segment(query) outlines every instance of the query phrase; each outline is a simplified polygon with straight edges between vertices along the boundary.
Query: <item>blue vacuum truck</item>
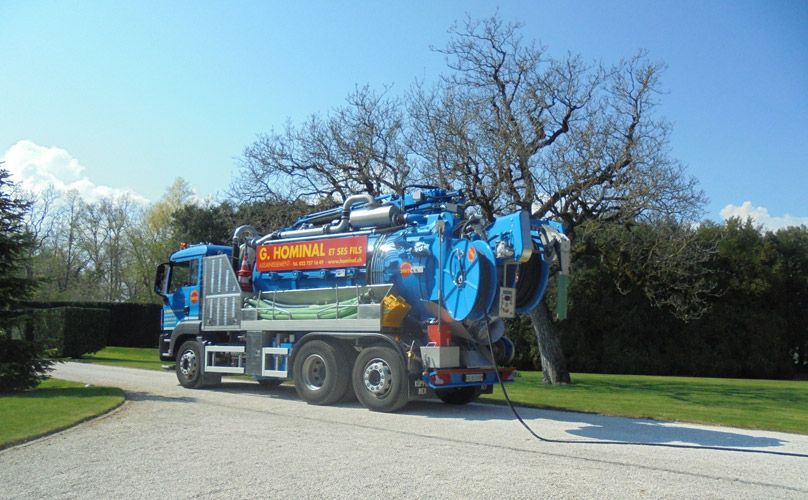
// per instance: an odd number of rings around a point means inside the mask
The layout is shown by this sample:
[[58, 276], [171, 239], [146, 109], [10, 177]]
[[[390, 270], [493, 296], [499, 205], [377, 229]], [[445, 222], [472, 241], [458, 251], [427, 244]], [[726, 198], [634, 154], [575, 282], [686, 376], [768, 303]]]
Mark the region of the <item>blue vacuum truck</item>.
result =
[[553, 259], [560, 261], [559, 285], [565, 285], [569, 262], [569, 242], [558, 222], [532, 219], [528, 211], [517, 211], [488, 222], [467, 206], [461, 192], [420, 185], [401, 195], [352, 195], [341, 206], [302, 217], [291, 226], [264, 235], [248, 224], [235, 229], [231, 245], [199, 244], [181, 248], [156, 269], [155, 290], [164, 300], [159, 343], [161, 361], [175, 361], [177, 378], [182, 386], [196, 389], [220, 383], [222, 374], [251, 376], [270, 389], [291, 378], [300, 397], [312, 405], [330, 405], [354, 395], [367, 409], [385, 412], [396, 411], [412, 400], [433, 395], [450, 404], [463, 405], [492, 390], [498, 380], [512, 381], [516, 370], [507, 366], [514, 357], [514, 344], [506, 337], [503, 319], [526, 313], [537, 307], [545, 292]]

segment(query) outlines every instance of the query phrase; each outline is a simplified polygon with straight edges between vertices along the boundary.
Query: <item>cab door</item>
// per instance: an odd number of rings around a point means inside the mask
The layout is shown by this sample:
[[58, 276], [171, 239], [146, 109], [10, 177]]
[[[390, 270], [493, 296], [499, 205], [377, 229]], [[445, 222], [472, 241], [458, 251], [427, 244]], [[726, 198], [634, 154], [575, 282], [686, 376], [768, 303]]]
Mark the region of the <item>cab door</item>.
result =
[[198, 319], [200, 314], [200, 257], [195, 257], [184, 261], [172, 262], [167, 289], [168, 304], [164, 309], [165, 316], [173, 315], [177, 323], [185, 319]]

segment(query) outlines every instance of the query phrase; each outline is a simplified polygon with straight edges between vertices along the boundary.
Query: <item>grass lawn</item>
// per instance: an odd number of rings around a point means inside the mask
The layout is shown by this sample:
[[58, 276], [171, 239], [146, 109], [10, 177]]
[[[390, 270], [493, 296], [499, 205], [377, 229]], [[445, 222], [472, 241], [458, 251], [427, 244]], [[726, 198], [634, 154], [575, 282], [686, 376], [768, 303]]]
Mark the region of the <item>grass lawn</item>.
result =
[[84, 384], [55, 379], [47, 379], [34, 390], [0, 396], [0, 449], [53, 432], [64, 429], [89, 418], [96, 416], [116, 407], [124, 401], [124, 393], [121, 389], [106, 387], [85, 387]]
[[[808, 381], [790, 381], [591, 374], [572, 374], [574, 384], [566, 386], [543, 386], [541, 372], [521, 372], [516, 382], [507, 386], [512, 400], [519, 405], [587, 412], [610, 415], [722, 425], [808, 434]], [[164, 363], [159, 361], [157, 348], [136, 348], [108, 347], [93, 355], [88, 355], [80, 361], [102, 364], [159, 370]], [[500, 390], [497, 386], [493, 395], [483, 397], [483, 401], [498, 403], [505, 402]]]
[[119, 366], [155, 370], [162, 370], [162, 366], [169, 363], [160, 361], [158, 348], [110, 347], [107, 347], [93, 354], [86, 355], [82, 358], [74, 361], [115, 366]]
[[[566, 386], [544, 386], [541, 372], [520, 372], [520, 376], [515, 383], [507, 386], [511, 400], [519, 405], [579, 411], [610, 415], [724, 425], [744, 428], [761, 429], [808, 434], [808, 381], [794, 381], [621, 375], [572, 374], [573, 384]], [[496, 386], [494, 394], [483, 397], [484, 401], [501, 403], [505, 401], [500, 389]]]

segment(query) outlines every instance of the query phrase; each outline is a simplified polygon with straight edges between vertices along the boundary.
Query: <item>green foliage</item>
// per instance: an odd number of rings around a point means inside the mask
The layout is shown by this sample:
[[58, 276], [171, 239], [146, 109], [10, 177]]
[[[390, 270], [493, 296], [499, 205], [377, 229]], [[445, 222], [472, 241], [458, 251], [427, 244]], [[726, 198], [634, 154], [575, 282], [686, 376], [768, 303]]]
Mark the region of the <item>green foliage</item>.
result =
[[229, 244], [234, 230], [235, 209], [230, 203], [225, 202], [219, 205], [205, 207], [189, 204], [177, 210], [172, 216], [172, 224], [176, 238], [180, 241], [191, 244], [201, 242], [208, 243]]
[[689, 224], [664, 219], [648, 223], [635, 222], [622, 224], [594, 221], [588, 221], [577, 228], [575, 234], [575, 255], [577, 263], [586, 264], [594, 261], [599, 269], [606, 271], [615, 289], [624, 296], [638, 290], [644, 296], [650, 305], [663, 309], [684, 320], [699, 318], [705, 311], [709, 298], [716, 288], [715, 272], [710, 262], [715, 253], [715, 242], [707, 238], [700, 237]]
[[719, 251], [716, 265], [719, 272], [722, 295], [713, 302], [711, 313], [692, 325], [691, 333], [702, 339], [706, 347], [716, 352], [716, 362], [702, 361], [703, 367], [723, 376], [748, 377], [792, 377], [800, 369], [805, 369], [804, 354], [808, 336], [806, 325], [808, 318], [805, 298], [808, 294], [808, 282], [805, 278], [808, 260], [808, 228], [794, 228], [763, 234], [748, 221], [733, 219], [719, 227], [705, 227], [705, 231], [718, 231], [720, 235]]
[[318, 204], [308, 204], [298, 200], [294, 202], [280, 201], [260, 201], [240, 204], [235, 215], [234, 227], [245, 224], [251, 225], [263, 233], [267, 233], [290, 225], [302, 216], [317, 211], [333, 208], [335, 204], [327, 199], [322, 199]]
[[176, 239], [187, 243], [203, 242], [207, 243], [230, 244], [234, 230], [239, 226], [248, 224], [265, 233], [291, 225], [296, 219], [320, 208], [300, 202], [279, 202], [265, 201], [245, 203], [235, 206], [230, 202], [226, 201], [218, 205], [201, 206], [190, 204], [184, 206], [173, 213], [171, 225]]
[[4, 169], [0, 169], [0, 336], [8, 335], [19, 317], [19, 304], [30, 296], [36, 286], [35, 282], [25, 273], [26, 267], [30, 259], [33, 242], [24, 225], [24, 218], [32, 204], [14, 195], [13, 191], [14, 185], [9, 180], [10, 174]]
[[46, 359], [42, 346], [38, 343], [19, 339], [14, 339], [4, 336], [0, 336], [0, 393], [27, 390], [35, 387], [43, 380], [47, 378], [47, 374], [52, 368], [53, 361]]
[[[655, 307], [642, 286], [616, 287], [615, 283], [625, 279], [626, 274], [642, 268], [630, 268], [634, 259], [627, 259], [615, 266], [613, 251], [626, 245], [620, 239], [635, 238], [636, 231], [617, 232], [609, 238], [579, 238], [576, 243], [578, 250], [573, 268], [572, 309], [569, 320], [561, 323], [565, 351], [573, 371], [759, 378], [790, 378], [808, 368], [808, 277], [808, 228], [791, 228], [772, 233], [762, 233], [749, 222], [731, 220], [723, 225], [707, 223], [698, 228], [696, 236], [715, 250], [705, 264], [710, 273], [703, 274], [716, 282], [716, 289], [703, 296], [706, 308], [699, 318], [680, 318], [671, 307]], [[642, 237], [630, 243], [637, 244], [655, 240]], [[643, 283], [645, 277], [637, 276], [636, 282]], [[611, 246], [598, 246], [604, 241]], [[665, 230], [649, 227], [645, 230]]]
[[793, 227], [783, 229], [767, 236], [776, 256], [772, 265], [773, 279], [773, 289], [778, 291], [779, 299], [778, 308], [780, 317], [790, 326], [784, 334], [789, 345], [793, 346], [792, 354], [798, 371], [808, 372], [808, 229], [804, 226], [799, 228]]
[[69, 307], [58, 307], [37, 310], [32, 314], [35, 338], [54, 351], [56, 356], [77, 358], [87, 353], [95, 352], [106, 346], [110, 320], [110, 310], [100, 308]]
[[541, 367], [540, 355], [536, 337], [534, 330], [529, 318], [524, 315], [518, 318], [506, 320], [506, 334], [514, 342], [514, 358], [512, 365], [520, 370], [535, 370]]
[[33, 247], [33, 239], [24, 226], [24, 219], [31, 206], [30, 202], [21, 199], [12, 193], [14, 186], [9, 180], [9, 173], [4, 169], [0, 169], [0, 392], [18, 391], [33, 388], [46, 378], [53, 362], [46, 359], [42, 346], [29, 338], [23, 339], [12, 339], [12, 332], [23, 317], [20, 304], [32, 295], [37, 283], [30, 274], [30, 258]]

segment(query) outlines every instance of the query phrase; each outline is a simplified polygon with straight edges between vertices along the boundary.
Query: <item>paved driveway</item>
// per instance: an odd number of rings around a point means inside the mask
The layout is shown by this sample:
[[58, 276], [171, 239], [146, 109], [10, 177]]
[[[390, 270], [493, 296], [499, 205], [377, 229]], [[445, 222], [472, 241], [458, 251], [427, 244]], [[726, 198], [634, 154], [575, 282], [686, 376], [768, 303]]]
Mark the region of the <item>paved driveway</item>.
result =
[[[556, 440], [634, 441], [729, 447], [756, 452], [750, 453], [605, 444], [563, 444], [538, 442], [519, 426], [507, 408], [475, 404], [459, 408], [435, 402], [413, 403], [397, 414], [376, 414], [352, 403], [334, 407], [312, 407], [300, 401], [290, 386], [267, 391], [250, 382], [232, 381], [214, 390], [194, 391], [181, 388], [172, 373], [69, 363], [58, 366], [56, 377], [124, 388], [130, 401], [113, 414], [52, 436], [0, 452], [0, 498], [80, 498], [294, 497], [388, 498], [393, 497], [465, 498], [700, 497], [808, 498], [808, 436], [659, 422], [552, 411], [521, 409], [522, 415], [539, 434]], [[801, 454], [805, 457], [757, 452]]]

